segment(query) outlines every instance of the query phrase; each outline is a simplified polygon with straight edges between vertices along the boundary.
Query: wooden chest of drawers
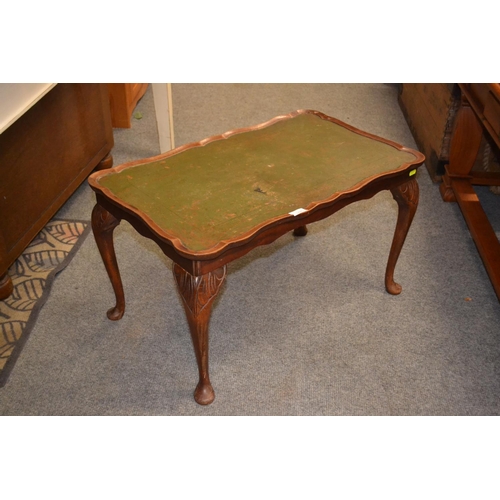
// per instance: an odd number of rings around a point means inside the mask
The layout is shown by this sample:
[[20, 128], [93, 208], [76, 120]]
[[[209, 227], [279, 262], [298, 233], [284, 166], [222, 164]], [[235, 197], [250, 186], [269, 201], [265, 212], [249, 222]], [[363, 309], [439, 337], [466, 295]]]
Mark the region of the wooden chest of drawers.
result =
[[11, 282], [6, 272], [25, 248], [98, 164], [104, 167], [112, 167], [112, 159], [109, 154], [113, 146], [113, 138], [107, 89], [106, 84], [58, 84], [0, 135], [0, 300], [11, 294]]

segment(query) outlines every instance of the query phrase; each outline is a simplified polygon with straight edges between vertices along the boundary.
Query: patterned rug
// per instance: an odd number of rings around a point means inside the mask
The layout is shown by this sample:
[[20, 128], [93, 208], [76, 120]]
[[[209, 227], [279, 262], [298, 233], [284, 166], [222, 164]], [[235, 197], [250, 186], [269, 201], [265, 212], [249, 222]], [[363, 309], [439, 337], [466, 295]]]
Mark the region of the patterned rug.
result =
[[40, 310], [47, 299], [55, 276], [67, 266], [84, 240], [90, 230], [90, 222], [84, 221], [51, 220], [35, 238], [9, 270], [9, 274], [13, 282], [14, 290], [10, 297], [0, 302], [0, 387], [4, 386], [13, 367], [34, 325]]

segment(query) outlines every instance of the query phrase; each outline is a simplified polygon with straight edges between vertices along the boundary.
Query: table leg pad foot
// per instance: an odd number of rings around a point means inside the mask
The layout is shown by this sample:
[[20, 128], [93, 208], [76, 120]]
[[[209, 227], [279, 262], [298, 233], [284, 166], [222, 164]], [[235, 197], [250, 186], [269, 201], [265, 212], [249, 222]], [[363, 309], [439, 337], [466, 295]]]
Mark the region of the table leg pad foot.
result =
[[391, 282], [386, 283], [386, 288], [387, 292], [393, 295], [398, 295], [400, 294], [402, 290], [402, 286], [399, 284], [393, 281]]
[[120, 309], [119, 307], [115, 306], [107, 311], [107, 316], [109, 320], [115, 321], [119, 320], [123, 317], [124, 313], [124, 308]]
[[215, 398], [215, 394], [211, 384], [203, 384], [199, 383], [194, 393], [194, 398], [197, 403], [201, 405], [207, 405], [213, 402]]

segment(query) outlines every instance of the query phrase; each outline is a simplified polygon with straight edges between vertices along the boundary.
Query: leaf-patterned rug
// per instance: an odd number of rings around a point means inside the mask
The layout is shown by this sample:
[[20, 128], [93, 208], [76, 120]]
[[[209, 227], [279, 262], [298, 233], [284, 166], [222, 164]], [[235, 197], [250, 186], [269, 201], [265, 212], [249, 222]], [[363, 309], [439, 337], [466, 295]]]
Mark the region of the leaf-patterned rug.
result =
[[0, 302], [0, 387], [4, 386], [13, 367], [36, 321], [39, 311], [47, 299], [55, 276], [68, 265], [90, 230], [90, 223], [86, 221], [51, 220], [30, 244], [9, 270], [9, 274], [13, 282], [14, 289], [10, 297]]

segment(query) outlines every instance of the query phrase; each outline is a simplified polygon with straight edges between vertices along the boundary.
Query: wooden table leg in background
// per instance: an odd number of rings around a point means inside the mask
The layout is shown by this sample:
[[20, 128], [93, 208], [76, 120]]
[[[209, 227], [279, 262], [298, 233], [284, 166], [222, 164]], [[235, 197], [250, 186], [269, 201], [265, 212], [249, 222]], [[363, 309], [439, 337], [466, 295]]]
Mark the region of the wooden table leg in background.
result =
[[216, 397], [209, 378], [209, 360], [208, 355], [209, 345], [208, 328], [213, 301], [217, 295], [226, 276], [226, 266], [204, 275], [194, 277], [177, 264], [173, 264], [173, 272], [183, 303], [189, 325], [199, 371], [199, 381], [194, 394], [195, 401], [199, 404], [204, 405], [211, 404]]
[[293, 231], [293, 235], [296, 236], [303, 237], [301, 236], [306, 236], [308, 232], [307, 226], [305, 225], [297, 228]]

